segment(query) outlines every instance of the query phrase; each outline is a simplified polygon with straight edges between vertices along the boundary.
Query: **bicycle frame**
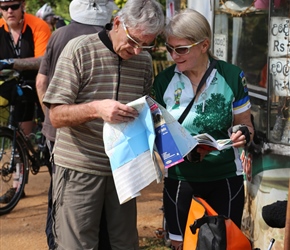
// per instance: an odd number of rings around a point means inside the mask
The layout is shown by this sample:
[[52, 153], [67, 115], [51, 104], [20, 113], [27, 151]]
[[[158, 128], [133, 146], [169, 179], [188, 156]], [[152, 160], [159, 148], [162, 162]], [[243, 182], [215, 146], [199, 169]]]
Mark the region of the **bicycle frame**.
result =
[[[18, 122], [16, 117], [15, 108], [28, 100], [26, 94], [30, 95], [34, 92], [22, 92], [26, 88], [33, 89], [30, 85], [31, 83], [18, 78], [18, 75], [13, 74], [12, 79], [10, 76], [2, 83], [1, 96], [7, 99], [9, 103], [8, 121], [7, 124], [0, 126], [0, 158], [1, 162], [0, 171], [0, 184], [1, 190], [0, 215], [8, 213], [16, 206], [23, 192], [26, 183], [28, 183], [29, 169], [33, 175], [38, 173], [41, 166], [47, 166], [51, 175], [51, 165], [49, 161], [49, 152], [46, 146], [45, 138], [41, 133], [41, 141], [37, 138], [37, 134], [42, 131], [39, 128], [39, 120], [36, 126], [38, 132], [25, 135], [21, 127], [21, 123]], [[33, 138], [32, 140], [31, 135], [35, 136], [35, 145]], [[8, 119], [6, 115], [4, 119]]]
[[[18, 125], [13, 124], [14, 107], [15, 106], [11, 105], [9, 110], [12, 118], [9, 118], [8, 126], [6, 127], [1, 127], [2, 130], [6, 130], [7, 131], [9, 130], [13, 132], [13, 145], [11, 155], [11, 157], [8, 170], [10, 174], [14, 171], [13, 166], [15, 165], [14, 162], [16, 152], [15, 151], [15, 147], [16, 139], [20, 140], [22, 145], [31, 164], [30, 167], [32, 168], [30, 169], [33, 174], [37, 174], [39, 171], [41, 164], [43, 164], [40, 159], [39, 154], [35, 149], [28, 137], [26, 136]], [[0, 152], [0, 157], [2, 157], [2, 154], [4, 145], [1, 145]]]

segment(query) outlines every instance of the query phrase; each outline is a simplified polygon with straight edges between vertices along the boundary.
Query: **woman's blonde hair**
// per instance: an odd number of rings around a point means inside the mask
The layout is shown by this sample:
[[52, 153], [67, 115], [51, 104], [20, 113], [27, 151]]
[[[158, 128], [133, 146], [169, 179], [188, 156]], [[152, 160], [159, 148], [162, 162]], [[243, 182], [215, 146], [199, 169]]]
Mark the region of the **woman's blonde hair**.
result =
[[[212, 37], [212, 33], [210, 25], [207, 20], [203, 15], [196, 11], [192, 9], [184, 9], [172, 17], [166, 25], [163, 33], [164, 33], [166, 40], [168, 40], [168, 37], [173, 36], [182, 39], [187, 39], [193, 43], [201, 41], [208, 39], [210, 45]], [[210, 51], [210, 47], [209, 45], [208, 52], [211, 56], [213, 56]]]

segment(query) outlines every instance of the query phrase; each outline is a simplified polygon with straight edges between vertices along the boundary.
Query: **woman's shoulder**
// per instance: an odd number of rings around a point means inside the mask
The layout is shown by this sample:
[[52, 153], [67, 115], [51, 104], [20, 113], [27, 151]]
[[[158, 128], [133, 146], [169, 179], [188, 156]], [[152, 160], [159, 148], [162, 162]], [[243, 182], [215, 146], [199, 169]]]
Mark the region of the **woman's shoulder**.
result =
[[217, 60], [217, 65], [216, 67], [219, 71], [219, 69], [224, 72], [232, 72], [234, 73], [243, 71], [240, 69], [242, 68], [240, 68], [236, 65], [232, 64], [222, 60]]
[[175, 72], [175, 70], [176, 64], [172, 64], [172, 65], [166, 68], [161, 71], [156, 75], [155, 79], [165, 78], [169, 79], [170, 77], [170, 80], [173, 76]]

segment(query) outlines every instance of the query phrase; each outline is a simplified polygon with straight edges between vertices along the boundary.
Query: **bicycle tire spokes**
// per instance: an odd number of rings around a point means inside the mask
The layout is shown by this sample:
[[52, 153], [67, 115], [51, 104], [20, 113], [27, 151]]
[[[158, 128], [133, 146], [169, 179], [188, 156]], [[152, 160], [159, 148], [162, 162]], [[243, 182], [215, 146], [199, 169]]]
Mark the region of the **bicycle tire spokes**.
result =
[[27, 178], [28, 177], [27, 172], [28, 171], [27, 164], [27, 160], [25, 152], [20, 141], [14, 141], [14, 131], [10, 130], [6, 128], [0, 128], [0, 156], [1, 154], [0, 163], [0, 215], [5, 214], [9, 212], [15, 207], [22, 195]]
[[14, 161], [14, 156], [13, 156], [15, 153], [12, 144], [13, 142], [8, 138], [4, 137], [0, 137], [0, 161], [1, 167], [0, 171], [1, 175], [1, 178], [7, 181], [9, 181], [10, 178], [11, 180], [11, 174], [15, 171], [15, 167], [13, 163]]

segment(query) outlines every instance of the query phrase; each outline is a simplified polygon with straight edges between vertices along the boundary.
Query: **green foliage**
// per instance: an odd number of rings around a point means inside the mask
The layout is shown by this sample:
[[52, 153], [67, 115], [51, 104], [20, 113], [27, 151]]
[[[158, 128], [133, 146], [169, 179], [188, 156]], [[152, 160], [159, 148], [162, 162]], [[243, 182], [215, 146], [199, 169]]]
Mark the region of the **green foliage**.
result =
[[[53, 9], [55, 14], [60, 16], [67, 20], [70, 20], [69, 9], [69, 5], [71, 1], [72, 0], [26, 0], [26, 11], [27, 13], [36, 14], [37, 11], [46, 3], [48, 3]], [[163, 47], [164, 43], [164, 38], [160, 35], [157, 39], [157, 46], [156, 50], [152, 52], [152, 55], [153, 59], [158, 60], [166, 60], [166, 53], [164, 49], [160, 50], [159, 48]], [[121, 9], [127, 1], [128, 0], [114, 0], [117, 6]], [[164, 15], [166, 12], [166, 0], [159, 0], [159, 1], [162, 5], [164, 8]]]
[[65, 18], [66, 19], [70, 19], [68, 8], [71, 1], [72, 0], [27, 0], [26, 3], [26, 12], [28, 13], [35, 14], [37, 11], [39, 9], [45, 4], [47, 3], [53, 8], [56, 15], [59, 15]]
[[122, 8], [127, 1], [128, 0], [114, 0], [114, 1], [119, 8], [120, 10]]
[[[69, 5], [71, 1], [72, 0], [26, 0], [26, 12], [28, 13], [35, 14], [39, 8], [40, 9], [45, 3], [48, 3], [54, 10], [55, 14], [61, 16], [66, 19], [70, 21], [69, 10]], [[127, 1], [128, 0], [115, 0], [116, 5], [121, 9]], [[160, 0], [159, 2], [164, 6], [164, 11], [166, 4], [166, 0]]]
[[65, 19], [69, 20], [71, 19], [69, 13], [69, 5], [71, 1], [69, 0], [58, 0], [55, 9], [54, 7], [55, 13], [55, 14], [60, 16], [64, 18]]

